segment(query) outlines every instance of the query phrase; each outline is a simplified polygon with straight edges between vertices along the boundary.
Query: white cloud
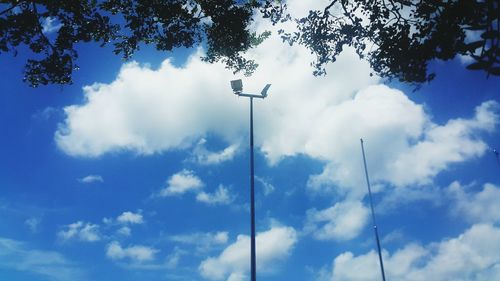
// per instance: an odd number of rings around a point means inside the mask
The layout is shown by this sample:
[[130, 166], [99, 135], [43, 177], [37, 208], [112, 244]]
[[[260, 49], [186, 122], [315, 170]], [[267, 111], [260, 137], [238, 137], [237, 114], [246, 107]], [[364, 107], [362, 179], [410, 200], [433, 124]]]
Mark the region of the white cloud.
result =
[[117, 230], [118, 235], [119, 234], [125, 236], [130, 236], [131, 234], [131, 229], [129, 227], [125, 226], [122, 227]]
[[255, 180], [261, 184], [263, 188], [264, 195], [266, 196], [270, 194], [275, 191], [275, 186], [270, 183], [266, 180], [265, 179], [258, 176], [255, 176]]
[[[85, 104], [65, 107], [66, 119], [55, 134], [55, 138], [60, 148], [68, 154], [95, 157], [111, 151], [129, 150], [141, 154], [148, 154], [174, 149], [182, 149], [192, 146], [194, 141], [201, 139], [208, 133], [221, 137], [232, 145], [238, 144], [243, 134], [247, 132], [248, 100], [236, 98], [231, 92], [229, 81], [236, 77], [221, 64], [206, 64], [199, 59], [200, 52], [192, 55], [183, 67], [176, 67], [168, 60], [164, 61], [159, 69], [155, 70], [133, 63], [124, 64], [116, 80], [109, 84], [95, 84], [84, 88]], [[299, 128], [314, 119], [303, 119], [316, 116], [316, 109], [321, 109], [324, 105], [350, 97], [354, 91], [363, 88], [377, 80], [369, 76], [370, 71], [368, 64], [357, 59], [355, 53], [351, 51], [341, 56], [336, 64], [328, 69], [336, 76], [326, 77], [313, 77], [311, 68], [306, 67], [312, 59], [312, 55], [303, 47], [290, 47], [283, 44], [277, 35], [249, 53], [249, 57], [256, 58], [261, 67], [245, 84], [245, 90], [258, 91], [268, 82], [273, 83], [269, 98], [262, 102], [256, 102], [256, 136], [258, 144], [263, 138], [257, 135], [268, 134], [282, 125], [286, 128]], [[278, 119], [266, 125], [269, 116], [273, 116]], [[233, 147], [223, 155], [233, 154]], [[261, 25], [261, 29], [278, 29]], [[297, 108], [304, 112], [293, 118], [297, 113]]]
[[56, 19], [51, 17], [47, 17], [46, 19], [45, 17], [42, 23], [42, 32], [45, 34], [49, 34], [55, 32], [57, 32], [63, 25]]
[[[365, 144], [370, 175], [374, 182], [388, 182], [398, 186], [418, 185], [431, 183], [433, 177], [453, 163], [463, 162], [468, 159], [481, 156], [488, 147], [479, 137], [479, 133], [492, 130], [498, 121], [497, 102], [486, 102], [476, 108], [476, 115], [471, 119], [452, 119], [446, 125], [439, 126], [429, 121], [422, 108], [407, 99], [401, 92], [389, 89], [384, 86], [375, 86], [359, 93], [352, 103], [360, 103], [348, 111], [349, 115], [343, 117], [340, 113], [332, 116], [331, 121], [322, 122], [329, 137], [315, 138], [318, 143], [310, 144], [318, 158], [323, 152], [330, 161], [321, 174], [311, 177], [308, 185], [311, 190], [330, 190], [337, 184], [341, 185], [335, 191], [359, 198], [367, 192], [363, 180], [362, 164], [359, 139], [354, 136], [366, 135]], [[363, 119], [356, 126], [352, 126], [353, 121]], [[326, 140], [335, 140], [333, 144]], [[312, 134], [318, 135], [319, 131]], [[340, 107], [351, 107], [342, 105]], [[360, 113], [366, 111], [371, 113]]]
[[144, 262], [151, 261], [155, 259], [155, 254], [159, 252], [157, 249], [145, 246], [139, 245], [134, 245], [127, 247], [122, 247], [119, 242], [113, 241], [107, 245], [106, 252], [107, 257], [113, 260], [117, 260], [128, 259], [134, 262]]
[[95, 224], [87, 223], [81, 222], [83, 221], [79, 221], [65, 226], [64, 225], [63, 230], [60, 230], [57, 235], [63, 241], [67, 241], [71, 239], [76, 239], [81, 241], [92, 242], [99, 241], [101, 238], [99, 232], [99, 226]]
[[[273, 165], [287, 156], [304, 155], [324, 161], [326, 165], [322, 173], [311, 177], [309, 184], [311, 191], [333, 190], [360, 199], [365, 193], [359, 142], [360, 137], [365, 138], [370, 172], [374, 182], [387, 182], [397, 186], [420, 185], [432, 182], [433, 177], [453, 164], [481, 156], [486, 148], [480, 134], [493, 130], [498, 120], [498, 103], [487, 101], [477, 108], [475, 117], [468, 119], [453, 119], [443, 125], [434, 123], [429, 112], [424, 111], [423, 106], [412, 101], [402, 92], [383, 85], [377, 85], [379, 78], [369, 76], [371, 70], [368, 63], [359, 59], [353, 50], [348, 48], [340, 55], [335, 63], [327, 66], [328, 77], [314, 77], [307, 66], [314, 59], [309, 51], [300, 46], [291, 47], [282, 43], [275, 30], [267, 21], [256, 20], [255, 27], [259, 30], [271, 29], [276, 34], [248, 53], [248, 57], [256, 59], [260, 66], [254, 75], [245, 81], [245, 91], [257, 92], [267, 83], [273, 83], [268, 99], [255, 101], [255, 144]], [[134, 63], [125, 64], [114, 81], [108, 84], [96, 83], [84, 88], [85, 103], [65, 107], [66, 118], [54, 135], [59, 147], [68, 154], [95, 157], [109, 152], [125, 150], [140, 154], [149, 154], [178, 149], [196, 148], [196, 142], [209, 134], [229, 144], [227, 152], [201, 154], [200, 162], [216, 162], [232, 157], [235, 145], [240, 144], [248, 129], [248, 100], [233, 97], [228, 81], [236, 78], [220, 64], [206, 64], [199, 59], [200, 51], [188, 59], [185, 65], [176, 68], [168, 59], [156, 70]], [[295, 13], [300, 13], [309, 4], [293, 1], [288, 4]], [[163, 196], [185, 192], [183, 188], [170, 192], [168, 188], [163, 190]]]
[[43, 109], [44, 110], [39, 110], [35, 112], [32, 116], [33, 119], [43, 121], [47, 121], [53, 116], [59, 113], [61, 111], [58, 109], [50, 106]]
[[61, 254], [57, 252], [53, 251], [38, 250], [30, 247], [26, 243], [6, 238], [0, 238], [0, 268], [16, 270], [22, 272], [28, 272], [33, 274], [32, 279], [37, 276], [57, 281], [69, 281], [86, 280], [84, 271], [81, 269], [74, 263], [70, 261]]
[[99, 175], [89, 175], [82, 178], [79, 178], [78, 181], [82, 183], [87, 183], [87, 184], [91, 183], [102, 182], [100, 183], [104, 182], [104, 179]]
[[396, 210], [401, 207], [407, 206], [408, 204], [426, 201], [425, 202], [433, 204], [434, 206], [438, 206], [444, 202], [444, 200], [442, 188], [436, 185], [428, 185], [424, 186], [411, 186], [399, 187], [394, 189], [387, 193], [382, 197], [380, 202], [376, 206], [376, 210], [375, 210], [378, 214], [382, 214], [390, 212]]
[[[201, 262], [199, 269], [200, 273], [204, 278], [212, 280], [242, 280], [247, 279], [246, 275], [248, 270], [248, 265], [250, 258], [249, 250], [250, 238], [245, 235], [239, 235], [236, 241], [223, 250], [221, 254], [217, 257], [210, 257]], [[261, 273], [269, 273], [276, 269], [277, 263], [289, 255], [293, 247], [297, 241], [297, 235], [295, 230], [290, 227], [280, 227], [276, 226], [265, 232], [258, 233], [256, 237], [256, 246], [257, 270]]]
[[[158, 70], [152, 70], [147, 67], [141, 67], [136, 62], [123, 65], [117, 80], [108, 85], [104, 84], [95, 84], [84, 88], [86, 103], [81, 106], [71, 106], [64, 108], [68, 118], [56, 133], [55, 138], [60, 148], [70, 155], [97, 156], [110, 151], [130, 150], [140, 154], [150, 154], [167, 150], [187, 148], [192, 145], [194, 140], [199, 139], [211, 131], [227, 136], [237, 136], [238, 126], [243, 116], [239, 117], [238, 105], [227, 88], [231, 76], [222, 65], [211, 65], [202, 63], [197, 54], [190, 59], [186, 67], [176, 68], [166, 59]], [[92, 124], [94, 118], [99, 118], [100, 122]], [[227, 109], [221, 110], [222, 105], [227, 105]]]
[[334, 204], [336, 205], [329, 208], [319, 211], [315, 209], [308, 210], [306, 224], [304, 230], [308, 233], [312, 233], [315, 238], [321, 240], [349, 240], [358, 236], [361, 232], [368, 221], [369, 211], [360, 201], [345, 201]]
[[[472, 280], [479, 281], [496, 280], [500, 271], [500, 229], [490, 224], [476, 224], [457, 237], [430, 244], [424, 247], [416, 244], [410, 244], [390, 255], [385, 250], [383, 255], [386, 274], [388, 280], [412, 281], [437, 280], [454, 280], [461, 281]], [[380, 271], [376, 251], [372, 251], [355, 257], [351, 252], [346, 252], [336, 257], [334, 261], [330, 280], [343, 281], [370, 281], [380, 278]]]
[[212, 205], [220, 205], [229, 204], [233, 201], [233, 197], [229, 194], [229, 189], [222, 185], [219, 185], [216, 191], [212, 194], [202, 191], [197, 194], [196, 199], [197, 201], [205, 203]]
[[181, 195], [189, 191], [194, 191], [198, 190], [204, 186], [203, 182], [195, 175], [193, 171], [187, 170], [183, 170], [173, 175], [169, 178], [167, 182], [167, 186], [161, 190], [158, 195], [163, 197], [168, 196]]
[[119, 215], [116, 220], [120, 223], [127, 224], [125, 223], [134, 224], [141, 224], [145, 221], [143, 221], [143, 217], [141, 213], [135, 213], [128, 211], [126, 211]]
[[227, 161], [232, 160], [236, 154], [239, 148], [239, 144], [232, 144], [220, 151], [213, 152], [209, 150], [205, 147], [206, 139], [201, 139], [195, 147], [193, 151], [193, 161], [199, 164], [203, 165], [207, 165], [218, 164]]
[[[436, 175], [439, 171], [445, 170], [449, 164], [453, 163], [462, 162], [471, 158], [481, 156], [488, 148], [486, 144], [478, 138], [477, 133], [484, 131], [492, 132], [499, 120], [498, 112], [499, 104], [495, 102], [485, 102], [476, 108], [476, 115], [471, 119], [453, 119], [443, 126], [431, 125], [429, 129], [424, 132], [424, 138], [407, 150], [402, 152], [388, 167], [393, 173], [392, 176], [387, 176], [387, 179], [397, 185], [408, 185], [414, 183], [429, 183], [432, 177]], [[409, 167], [411, 167], [411, 171], [409, 178], [407, 172]]]
[[181, 256], [186, 254], [186, 252], [176, 247], [172, 253], [167, 256], [165, 265], [167, 269], [171, 269], [170, 270], [177, 268], [180, 260]]
[[471, 222], [481, 222], [500, 223], [500, 206], [499, 202], [500, 194], [500, 187], [488, 183], [484, 185], [481, 191], [474, 193], [465, 191], [466, 187], [462, 186], [459, 182], [454, 182], [448, 187], [447, 192], [453, 200], [451, 211], [454, 214]]
[[172, 241], [178, 243], [191, 245], [195, 245], [198, 252], [206, 252], [216, 247], [224, 246], [228, 241], [229, 237], [228, 236], [228, 232], [224, 231], [218, 232], [211, 232], [205, 233], [199, 232], [187, 234], [178, 235], [174, 235], [168, 238]]
[[403, 240], [405, 236], [402, 230], [398, 229], [393, 231], [392, 231], [386, 235], [381, 239], [381, 243], [384, 245], [396, 242], [401, 241]]
[[38, 229], [41, 221], [40, 220], [40, 219], [33, 217], [32, 217], [28, 219], [23, 222], [28, 226], [31, 232], [34, 233], [38, 232]]

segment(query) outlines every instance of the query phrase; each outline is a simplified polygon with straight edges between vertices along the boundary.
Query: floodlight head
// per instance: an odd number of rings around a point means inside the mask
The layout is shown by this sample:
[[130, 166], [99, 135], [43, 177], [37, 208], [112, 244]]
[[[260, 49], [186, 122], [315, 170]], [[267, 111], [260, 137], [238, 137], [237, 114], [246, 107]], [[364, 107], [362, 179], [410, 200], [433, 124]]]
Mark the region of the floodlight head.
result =
[[243, 90], [242, 80], [240, 79], [236, 80], [232, 80], [231, 82], [231, 85], [232, 89], [235, 94], [241, 93]]
[[268, 89], [270, 88], [271, 84], [267, 84], [263, 89], [261, 92], [261, 94], [263, 97], [267, 97], [268, 94], [267, 93]]

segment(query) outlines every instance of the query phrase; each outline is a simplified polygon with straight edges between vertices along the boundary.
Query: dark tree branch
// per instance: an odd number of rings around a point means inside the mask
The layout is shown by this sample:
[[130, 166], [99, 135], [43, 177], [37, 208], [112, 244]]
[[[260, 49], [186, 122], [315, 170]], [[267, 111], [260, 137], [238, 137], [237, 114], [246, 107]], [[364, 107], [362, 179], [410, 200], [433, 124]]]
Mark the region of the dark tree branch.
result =
[[18, 2], [10, 7], [0, 12], [0, 16], [9, 12], [17, 7], [22, 3], [23, 3], [23, 1], [19, 1], [21, 2]]

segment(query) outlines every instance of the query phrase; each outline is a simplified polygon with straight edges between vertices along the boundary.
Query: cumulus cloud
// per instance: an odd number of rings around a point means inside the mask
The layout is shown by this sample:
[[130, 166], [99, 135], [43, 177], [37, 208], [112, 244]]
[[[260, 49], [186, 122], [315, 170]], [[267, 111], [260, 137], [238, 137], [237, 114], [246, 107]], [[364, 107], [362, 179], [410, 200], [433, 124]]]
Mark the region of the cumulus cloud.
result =
[[129, 227], [125, 226], [122, 227], [117, 230], [118, 235], [119, 234], [125, 236], [130, 236], [131, 234], [131, 229]]
[[196, 199], [197, 201], [209, 204], [210, 205], [226, 205], [231, 203], [232, 202], [234, 198], [230, 195], [228, 188], [220, 184], [213, 194], [202, 191], [197, 194]]
[[[108, 84], [96, 83], [83, 89], [85, 97], [84, 104], [65, 107], [66, 120], [60, 126], [55, 135], [58, 146], [68, 154], [95, 157], [108, 152], [126, 150], [141, 154], [148, 154], [169, 150], [191, 147], [194, 141], [201, 139], [209, 133], [219, 137], [231, 144], [222, 158], [232, 155], [242, 135], [247, 132], [248, 102], [233, 96], [228, 82], [236, 77], [221, 64], [206, 64], [199, 59], [200, 51], [189, 58], [183, 67], [175, 67], [170, 60], [165, 60], [157, 70], [134, 63], [124, 64], [116, 80]], [[314, 117], [321, 104], [335, 102], [351, 96], [353, 92], [378, 80], [369, 76], [370, 70], [368, 64], [357, 59], [354, 51], [346, 52], [330, 70], [337, 75], [329, 77], [313, 77], [311, 68], [306, 67], [313, 58], [305, 48], [285, 46], [278, 36], [274, 36], [252, 51], [247, 55], [257, 60], [261, 66], [252, 78], [245, 82], [245, 91], [260, 91], [262, 86], [269, 82], [273, 83], [273, 89], [267, 101], [256, 104], [256, 131], [261, 135], [268, 134], [283, 124], [289, 129], [300, 128], [311, 120], [303, 117]], [[304, 113], [283, 123], [282, 120], [297, 114], [297, 109]], [[265, 30], [273, 27], [260, 24], [255, 28]], [[279, 119], [266, 125], [269, 116], [273, 116]], [[220, 159], [220, 155], [214, 158], [206, 157], [208, 162], [217, 161], [209, 159]], [[258, 142], [265, 138], [259, 138]]]
[[78, 179], [79, 182], [88, 184], [92, 183], [101, 182], [101, 183], [105, 181], [104, 180], [101, 175], [89, 175]]
[[[491, 132], [498, 122], [498, 103], [492, 101], [484, 103], [477, 107], [475, 116], [470, 119], [452, 119], [442, 126], [431, 122], [421, 106], [417, 105], [406, 98], [402, 92], [390, 89], [385, 86], [375, 86], [360, 92], [352, 102], [359, 104], [346, 111], [339, 110], [349, 114], [343, 117], [340, 113], [329, 122], [323, 122], [328, 138], [316, 138], [318, 142], [312, 145], [318, 158], [322, 151], [330, 160], [321, 174], [311, 177], [308, 183], [309, 189], [317, 191], [323, 191], [335, 188], [337, 192], [359, 198], [365, 194], [360, 147], [355, 135], [366, 136], [365, 145], [371, 177], [375, 182], [387, 182], [397, 186], [407, 186], [411, 184], [424, 185], [432, 182], [432, 178], [440, 172], [447, 169], [450, 164], [460, 162], [483, 155], [487, 148], [486, 144], [479, 137], [481, 132]], [[337, 145], [331, 145], [326, 139], [342, 139], [335, 142]], [[363, 119], [349, 130], [346, 126], [352, 126], [352, 121]], [[371, 113], [360, 114], [364, 110]]]
[[498, 201], [500, 197], [500, 187], [489, 183], [484, 184], [483, 189], [478, 192], [467, 192], [467, 187], [462, 185], [458, 182], [454, 182], [448, 187], [447, 192], [452, 199], [452, 203], [451, 212], [459, 217], [467, 219], [470, 222], [481, 222], [500, 223], [500, 205]]
[[0, 268], [5, 268], [19, 271], [32, 273], [34, 276], [38, 276], [52, 280], [59, 281], [88, 280], [85, 276], [84, 271], [75, 264], [59, 253], [54, 251], [48, 251], [35, 249], [29, 246], [27, 243], [16, 240], [0, 237]]
[[99, 226], [95, 224], [87, 223], [81, 221], [77, 221], [77, 222], [64, 226], [63, 229], [58, 232], [57, 236], [63, 241], [67, 241], [71, 239], [75, 239], [80, 241], [91, 242], [99, 241], [101, 239], [99, 231]]
[[[98, 156], [110, 151], [130, 150], [140, 154], [150, 154], [167, 150], [187, 148], [197, 139], [201, 138], [208, 132], [215, 132], [227, 136], [236, 136], [240, 122], [238, 104], [229, 94], [228, 85], [231, 76], [222, 65], [210, 65], [201, 61], [196, 53], [183, 68], [177, 68], [167, 59], [157, 71], [134, 63], [128, 63], [123, 66], [117, 79], [110, 84], [95, 84], [84, 88], [86, 102], [83, 106], [73, 105], [65, 108], [66, 121], [56, 133], [55, 138], [60, 148], [70, 155], [91, 156]], [[93, 124], [95, 118], [102, 121]], [[220, 110], [226, 104], [226, 109]], [[233, 117], [228, 116], [231, 112]], [[223, 95], [226, 91], [228, 95]]]
[[[392, 254], [384, 251], [384, 264], [388, 280], [414, 281], [435, 280], [455, 280], [459, 281], [472, 280], [480, 281], [495, 280], [500, 272], [500, 229], [490, 224], [476, 224], [457, 237], [444, 240], [438, 243], [432, 243], [426, 246], [422, 246], [415, 244], [410, 244]], [[367, 281], [379, 278], [380, 274], [377, 255], [374, 250], [368, 253], [356, 256], [350, 252], [342, 253], [334, 259], [330, 280], [343, 281]]]
[[198, 143], [195, 147], [192, 154], [192, 160], [197, 163], [203, 165], [207, 165], [218, 164], [227, 161], [232, 160], [236, 154], [239, 148], [239, 144], [235, 143], [228, 146], [220, 151], [211, 151], [206, 148], [205, 145], [207, 141], [203, 137]]
[[[242, 280], [247, 279], [248, 263], [250, 259], [249, 249], [250, 239], [247, 235], [239, 235], [236, 241], [223, 250], [219, 256], [208, 258], [201, 262], [199, 269], [200, 274], [206, 279], [215, 280]], [[259, 272], [264, 273], [272, 272], [278, 262], [288, 256], [293, 247], [297, 241], [297, 233], [292, 227], [276, 226], [265, 232], [258, 233], [256, 237], [256, 243], [257, 267]]]
[[157, 249], [145, 246], [139, 245], [134, 245], [127, 247], [122, 247], [119, 242], [113, 241], [107, 245], [106, 252], [107, 257], [113, 260], [117, 260], [128, 259], [133, 262], [142, 262], [153, 261], [155, 258], [155, 254], [159, 252]]
[[[477, 107], [475, 116], [469, 119], [455, 118], [443, 124], [433, 122], [431, 112], [426, 112], [423, 106], [412, 101], [402, 92], [379, 83], [379, 77], [370, 77], [371, 70], [368, 63], [359, 59], [355, 52], [347, 47], [335, 63], [327, 66], [328, 77], [313, 77], [311, 68], [306, 67], [313, 59], [312, 54], [300, 46], [287, 46], [276, 34], [246, 55], [258, 61], [260, 66], [252, 77], [244, 81], [245, 92], [257, 92], [267, 83], [273, 83], [268, 99], [255, 102], [255, 144], [272, 165], [289, 156], [305, 155], [325, 162], [324, 172], [309, 178], [308, 187], [314, 191], [335, 191], [359, 200], [365, 193], [359, 143], [359, 137], [365, 138], [370, 172], [374, 182], [384, 182], [397, 186], [430, 184], [436, 175], [451, 165], [482, 155], [487, 147], [480, 137], [482, 133], [492, 131], [498, 122], [498, 102], [485, 102]], [[114, 151], [129, 151], [143, 155], [182, 149], [193, 149], [195, 157], [201, 163], [215, 163], [231, 158], [248, 128], [248, 100], [233, 97], [228, 81], [235, 79], [234, 75], [220, 64], [206, 64], [199, 57], [203, 50], [199, 50], [180, 67], [174, 66], [170, 60], [165, 60], [157, 70], [134, 62], [123, 65], [116, 79], [109, 83], [97, 83], [84, 87], [84, 102], [64, 108], [66, 117], [54, 135], [59, 147], [69, 155], [95, 157]], [[197, 144], [197, 140], [203, 139], [209, 134], [228, 144], [227, 148], [218, 152], [203, 151]], [[180, 194], [197, 186], [173, 185], [162, 190], [162, 196]], [[289, 1], [290, 12], [297, 14], [310, 9], [310, 4], [303, 1]], [[277, 28], [257, 18], [254, 27], [257, 31], [270, 30], [276, 33]]]
[[329, 208], [319, 211], [315, 209], [308, 210], [305, 228], [306, 233], [312, 233], [313, 237], [320, 240], [349, 240], [358, 236], [368, 221], [369, 211], [360, 201], [343, 201], [336, 204]]
[[196, 176], [193, 171], [187, 170], [185, 169], [173, 175], [168, 179], [166, 187], [160, 190], [159, 195], [163, 197], [168, 196], [181, 195], [189, 191], [194, 191], [198, 190], [204, 186], [204, 184], [199, 177]]
[[[428, 129], [424, 131], [424, 137], [418, 142], [407, 150], [402, 152], [395, 160], [388, 165], [388, 168], [395, 172], [387, 179], [397, 185], [406, 185], [414, 183], [429, 183], [432, 177], [452, 163], [462, 162], [471, 158], [481, 156], [488, 148], [486, 144], [476, 136], [478, 132], [492, 132], [499, 121], [498, 108], [499, 110], [499, 103], [492, 101], [483, 103], [475, 109], [475, 116], [470, 119], [464, 119], [460, 118], [451, 120], [442, 126], [431, 124]], [[412, 167], [410, 177], [405, 176], [403, 171], [408, 171], [408, 167]]]
[[141, 213], [135, 213], [128, 211], [126, 211], [117, 217], [117, 222], [127, 224], [125, 223], [132, 224], [141, 224], [145, 221], [143, 221], [143, 217]]
[[228, 188], [221, 184], [217, 188], [213, 193], [210, 193], [202, 190], [204, 183], [193, 171], [184, 169], [170, 177], [167, 182], [167, 186], [162, 189], [153, 196], [159, 196], [163, 197], [181, 195], [188, 192], [192, 192], [196, 193], [196, 201], [212, 205], [226, 205], [231, 203], [234, 199]]

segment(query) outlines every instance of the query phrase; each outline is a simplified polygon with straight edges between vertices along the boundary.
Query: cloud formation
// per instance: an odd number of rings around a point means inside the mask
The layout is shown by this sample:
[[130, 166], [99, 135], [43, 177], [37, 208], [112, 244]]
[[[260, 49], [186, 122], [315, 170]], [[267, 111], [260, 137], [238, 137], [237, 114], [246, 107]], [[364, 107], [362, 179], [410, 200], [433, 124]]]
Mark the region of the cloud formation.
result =
[[119, 242], [113, 241], [107, 245], [106, 252], [107, 257], [113, 260], [117, 260], [128, 259], [133, 262], [140, 262], [138, 263], [152, 261], [155, 259], [155, 254], [159, 252], [157, 249], [145, 246], [139, 245], [134, 245], [127, 247], [122, 247]]
[[228, 146], [222, 150], [218, 151], [211, 151], [207, 149], [205, 145], [207, 141], [203, 137], [193, 149], [192, 158], [193, 161], [201, 165], [213, 165], [221, 163], [227, 161], [232, 160], [238, 151], [240, 145], [236, 143]]
[[199, 232], [187, 234], [178, 235], [174, 235], [168, 238], [174, 242], [187, 245], [195, 245], [197, 252], [206, 252], [216, 247], [219, 247], [224, 245], [228, 242], [229, 238], [228, 232], [224, 231], [217, 232], [211, 232], [205, 233]]
[[360, 201], [343, 201], [336, 204], [329, 208], [319, 211], [315, 209], [308, 210], [305, 228], [306, 233], [312, 233], [313, 237], [320, 240], [338, 240], [340, 241], [353, 239], [359, 235], [368, 221], [369, 211]]
[[101, 183], [105, 181], [104, 180], [101, 175], [89, 175], [78, 179], [79, 182], [88, 184], [92, 183], [101, 182]]
[[[285, 157], [301, 155], [324, 161], [326, 165], [323, 172], [310, 178], [308, 186], [313, 191], [335, 190], [343, 194], [349, 193], [358, 198], [364, 194], [359, 139], [364, 137], [372, 179], [398, 186], [429, 184], [439, 172], [447, 169], [452, 164], [481, 156], [487, 147], [481, 139], [482, 133], [492, 131], [498, 122], [498, 103], [491, 101], [479, 105], [474, 116], [468, 119], [456, 118], [442, 124], [433, 123], [430, 112], [425, 111], [423, 106], [412, 101], [402, 92], [384, 85], [375, 85], [379, 79], [369, 77], [370, 67], [358, 59], [352, 50], [346, 50], [329, 69], [330, 77], [313, 77], [307, 66], [311, 55], [299, 47], [283, 46], [279, 39], [272, 37], [248, 55], [258, 59], [260, 67], [251, 80], [245, 81], [245, 91], [260, 91], [260, 86], [270, 81], [274, 84], [267, 100], [255, 102], [255, 145], [265, 154], [270, 164], [275, 164]], [[175, 67], [168, 59], [156, 70], [134, 63], [124, 64], [116, 80], [108, 84], [95, 84], [84, 88], [85, 103], [65, 107], [66, 119], [55, 134], [56, 142], [61, 149], [70, 155], [96, 157], [109, 152], [125, 150], [144, 155], [179, 149], [193, 149], [193, 157], [201, 164], [215, 164], [232, 158], [242, 138], [247, 132], [248, 101], [236, 98], [230, 94], [229, 81], [235, 78], [221, 65], [203, 63], [196, 53], [190, 57], [183, 67]], [[210, 152], [196, 141], [204, 138], [208, 133], [229, 144], [227, 148], [218, 152]], [[192, 185], [175, 184], [162, 190], [162, 196], [177, 195], [200, 186], [198, 181]], [[183, 170], [178, 179], [195, 179], [191, 171]]]
[[370, 178], [375, 182], [387, 183], [400, 187], [405, 186], [430, 184], [434, 176], [448, 168], [450, 164], [462, 162], [483, 155], [488, 147], [480, 137], [482, 132], [491, 132], [499, 120], [498, 112], [499, 104], [492, 101], [483, 103], [476, 108], [475, 116], [470, 119], [455, 118], [442, 125], [433, 123], [422, 107], [409, 100], [402, 92], [383, 86], [372, 86], [358, 93], [355, 98], [332, 109], [337, 112], [324, 121], [319, 129], [310, 133], [314, 136], [328, 135], [325, 137], [312, 137], [310, 145], [305, 143], [303, 153], [325, 158], [329, 160], [322, 173], [311, 177], [308, 183], [309, 189], [313, 191], [334, 191], [340, 194], [359, 198], [366, 193], [360, 147], [359, 136], [364, 136]]
[[[384, 262], [387, 278], [389, 280], [413, 281], [436, 280], [474, 280], [479, 281], [496, 280], [500, 273], [498, 262], [500, 258], [500, 229], [490, 224], [475, 224], [457, 237], [430, 244], [426, 246], [421, 246], [417, 244], [409, 244], [391, 254], [384, 252]], [[380, 274], [377, 254], [373, 251], [357, 256], [350, 252], [343, 253], [335, 258], [331, 275], [329, 280], [344, 281], [367, 281], [379, 278]]]
[[56, 18], [48, 17], [47, 17], [43, 19], [42, 24], [42, 32], [45, 34], [50, 34], [58, 31], [63, 25], [63, 24], [59, 22]]
[[213, 193], [209, 193], [202, 191], [197, 194], [196, 199], [197, 201], [209, 204], [210, 205], [226, 205], [231, 203], [234, 199], [230, 194], [228, 188], [222, 185], [219, 185], [217, 189]]
[[489, 183], [484, 184], [483, 189], [477, 193], [467, 192], [467, 186], [463, 186], [458, 182], [453, 182], [447, 189], [447, 193], [452, 199], [452, 205], [451, 212], [456, 215], [470, 222], [475, 222], [500, 223], [500, 205], [498, 201], [500, 197], [500, 187]]
[[18, 271], [31, 273], [35, 276], [39, 276], [50, 280], [61, 281], [73, 281], [86, 280], [84, 271], [75, 264], [59, 253], [54, 251], [49, 251], [34, 249], [24, 242], [16, 240], [0, 237], [0, 268], [14, 269]]
[[[216, 257], [210, 257], [201, 262], [199, 269], [200, 274], [205, 278], [211, 280], [244, 280], [248, 270], [248, 262], [250, 259], [249, 247], [250, 243], [250, 238], [245, 235], [238, 235], [237, 240], [224, 249], [220, 255]], [[272, 272], [278, 262], [288, 256], [297, 241], [297, 232], [291, 227], [280, 227], [276, 226], [265, 232], [258, 233], [256, 237], [256, 242], [257, 267], [260, 273]]]
[[64, 226], [63, 229], [58, 232], [57, 235], [62, 241], [67, 241], [73, 239], [86, 242], [93, 242], [101, 240], [101, 237], [99, 231], [99, 225], [88, 223], [81, 221], [77, 221], [77, 222]]
[[30, 217], [32, 218], [27, 219], [24, 221], [25, 225], [27, 225], [32, 233], [34, 233], [38, 232], [41, 221], [40, 219], [35, 217]]
[[141, 213], [135, 213], [128, 211], [126, 211], [117, 217], [117, 222], [125, 224], [141, 224], [145, 221], [143, 221], [143, 217]]
[[187, 192], [192, 191], [196, 191], [202, 188], [204, 184], [199, 177], [197, 177], [193, 171], [185, 169], [173, 175], [168, 179], [166, 188], [160, 189], [159, 196], [163, 197], [170, 196], [181, 195]]

